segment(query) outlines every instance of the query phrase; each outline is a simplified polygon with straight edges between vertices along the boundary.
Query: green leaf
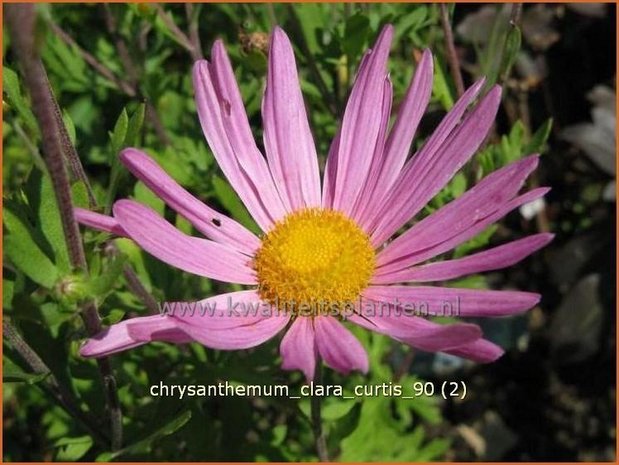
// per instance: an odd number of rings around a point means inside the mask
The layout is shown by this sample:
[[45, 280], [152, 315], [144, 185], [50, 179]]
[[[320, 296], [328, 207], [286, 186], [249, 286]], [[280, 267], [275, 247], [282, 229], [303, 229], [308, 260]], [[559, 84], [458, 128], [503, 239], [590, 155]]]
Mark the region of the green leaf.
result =
[[263, 52], [259, 50], [251, 50], [244, 55], [245, 63], [250, 70], [257, 74], [265, 74], [268, 67], [268, 63], [267, 58]]
[[119, 322], [122, 320], [126, 313], [124, 310], [116, 309], [112, 309], [106, 317], [102, 319], [102, 324], [106, 326], [110, 326]]
[[46, 37], [45, 47], [41, 48], [42, 57], [50, 74], [56, 74], [64, 78], [60, 83], [61, 88], [75, 92], [83, 92], [87, 89], [91, 82], [88, 76], [89, 69], [76, 46], [66, 44], [60, 38], [53, 34], [47, 34]]
[[58, 449], [56, 457], [56, 461], [77, 461], [83, 457], [93, 445], [93, 439], [89, 436], [80, 436], [82, 437], [68, 438], [61, 438], [54, 444]]
[[514, 26], [506, 35], [504, 48], [500, 70], [500, 74], [504, 79], [508, 76], [520, 50], [521, 44], [521, 32], [518, 26]]
[[86, 294], [94, 297], [101, 301], [112, 291], [119, 277], [122, 276], [122, 272], [126, 259], [125, 255], [120, 255], [113, 258], [104, 271], [99, 276], [89, 278], [85, 284]]
[[190, 410], [188, 410], [183, 412], [165, 425], [145, 438], [133, 444], [113, 453], [109, 456], [111, 460], [124, 455], [132, 455], [147, 454], [151, 452], [153, 444], [156, 443], [164, 437], [173, 434], [185, 425], [190, 420], [192, 415]]
[[334, 443], [334, 447], [338, 447], [342, 439], [350, 435], [356, 430], [359, 425], [360, 418], [361, 416], [362, 402], [354, 402], [352, 407], [346, 414], [334, 421], [333, 425], [329, 427], [328, 438], [330, 443]]
[[[440, 424], [441, 420], [441, 414], [440, 409], [435, 399], [431, 397], [421, 396], [415, 398], [412, 402], [402, 399], [397, 402], [396, 407], [401, 416], [404, 414], [403, 409], [410, 409], [415, 414], [420, 417], [428, 423], [435, 425]], [[422, 380], [415, 376], [407, 375], [400, 380], [400, 384], [408, 387], [413, 386], [414, 383]], [[436, 317], [431, 320], [438, 323], [441, 318], [444, 320], [442, 324], [449, 323], [454, 323], [458, 321], [452, 317], [450, 322], [445, 320], [450, 320], [450, 317]]]
[[344, 36], [342, 40], [342, 48], [349, 58], [349, 62], [354, 61], [361, 52], [365, 46], [370, 29], [370, 21], [366, 16], [360, 13], [356, 13], [346, 20]]
[[[124, 173], [121, 169], [118, 154], [125, 145], [127, 141], [127, 137], [129, 132], [129, 120], [127, 111], [125, 106], [122, 111], [115, 124], [113, 131], [109, 133], [110, 137], [110, 150], [108, 158], [111, 168], [110, 179], [105, 201], [105, 213], [109, 213], [118, 188], [119, 184]], [[141, 119], [143, 123], [143, 114], [141, 117], [139, 108], [138, 113], [133, 123], [131, 137], [135, 139], [141, 127]]]
[[139, 141], [144, 121], [145, 115], [145, 104], [142, 102], [134, 112], [129, 120], [125, 138], [125, 145], [132, 146], [139, 145]]
[[491, 172], [510, 163], [520, 159], [525, 155], [530, 153], [525, 146], [526, 134], [526, 130], [522, 121], [518, 120], [512, 127], [509, 134], [502, 136], [499, 142], [488, 146], [478, 153], [477, 158], [482, 169], [483, 174], [486, 175]]
[[[410, 436], [406, 431], [407, 423], [392, 414], [392, 399], [382, 396], [365, 398], [362, 404], [360, 418], [355, 430], [341, 442], [341, 455], [338, 459], [343, 462], [366, 461], [407, 462], [417, 461], [422, 445], [420, 439], [418, 444], [412, 442]], [[403, 402], [415, 402], [410, 400], [399, 400]], [[387, 443], [389, 447], [385, 447]]]
[[479, 234], [473, 238], [457, 247], [454, 252], [454, 258], [458, 258], [466, 255], [470, 252], [476, 249], [483, 247], [488, 244], [491, 238], [496, 231], [498, 225], [491, 225]]
[[420, 449], [416, 459], [419, 462], [428, 462], [436, 460], [442, 456], [449, 448], [450, 444], [449, 440], [445, 439], [433, 439]]
[[9, 358], [5, 356], [3, 359], [3, 382], [10, 383], [25, 383], [31, 385], [35, 384], [45, 379], [50, 373], [40, 373], [42, 374], [28, 373], [23, 371], [21, 367], [16, 364]]
[[466, 177], [463, 173], [459, 172], [453, 178], [449, 185], [449, 188], [454, 199], [457, 198], [465, 192], [467, 187], [467, 181]]
[[15, 282], [7, 279], [2, 279], [2, 303], [4, 309], [12, 309], [12, 302], [14, 294], [15, 286]]
[[304, 3], [300, 4], [293, 4], [293, 14], [296, 14], [298, 23], [303, 33], [304, 38], [307, 44], [309, 51], [314, 54], [319, 52], [319, 43], [317, 39], [318, 31], [322, 28], [324, 24], [321, 5], [314, 3]]
[[64, 124], [71, 142], [75, 147], [76, 144], [76, 131], [75, 126], [71, 117], [69, 113], [65, 111], [62, 116]]
[[499, 148], [500, 150], [500, 167], [519, 159], [524, 155], [523, 150], [523, 146], [526, 130], [522, 121], [518, 120], [511, 128], [509, 135], [502, 137]]
[[495, 84], [499, 75], [502, 60], [503, 50], [508, 32], [509, 23], [506, 17], [501, 13], [503, 6], [497, 4], [495, 8], [497, 12], [493, 22], [489, 37], [482, 51], [478, 54], [478, 58], [481, 65], [481, 75], [486, 75], [486, 82], [485, 89], [488, 89]]
[[17, 268], [38, 284], [46, 288], [51, 289], [57, 281], [59, 276], [58, 270], [48, 257], [40, 248], [33, 238], [30, 228], [16, 215], [9, 209], [5, 209], [3, 219], [9, 233], [4, 238], [4, 248], [6, 255]]
[[435, 99], [439, 101], [445, 110], [450, 110], [454, 103], [454, 100], [450, 89], [442, 66], [435, 55], [434, 60], [434, 77], [432, 94]]
[[69, 258], [68, 250], [56, 197], [51, 179], [47, 173], [43, 173], [40, 177], [40, 191], [36, 213], [38, 220], [38, 227], [41, 232], [48, 242], [53, 250], [55, 263], [59, 269], [65, 272], [69, 272], [71, 268]]
[[324, 420], [329, 421], [333, 421], [338, 419], [348, 414], [356, 405], [356, 401], [348, 399], [343, 400], [338, 398], [334, 398], [330, 397], [324, 403], [322, 410], [322, 416]]
[[112, 160], [115, 160], [118, 153], [123, 146], [127, 135], [129, 121], [127, 113], [126, 108], [123, 108], [122, 112], [116, 122], [113, 130], [110, 134], [111, 146], [111, 154]]
[[18, 372], [11, 370], [3, 369], [3, 382], [8, 383], [25, 383], [31, 385], [33, 385], [45, 379], [49, 374], [36, 374], [32, 373]]
[[400, 41], [398, 40], [410, 31], [414, 31], [422, 25], [428, 16], [428, 8], [424, 5], [415, 5], [414, 10], [400, 18], [394, 25], [394, 42]]
[[36, 283], [48, 289], [52, 288], [58, 279], [58, 271], [51, 261], [37, 246], [30, 236], [17, 237], [14, 233], [4, 237], [4, 245], [7, 255], [16, 267]]
[[524, 154], [541, 153], [544, 149], [544, 147], [547, 141], [551, 131], [553, 123], [553, 119], [549, 118], [541, 125], [533, 135], [531, 139], [524, 149]]
[[137, 201], [150, 207], [157, 212], [163, 215], [165, 208], [165, 202], [159, 197], [154, 194], [145, 184], [139, 181], [135, 184], [134, 191], [134, 196]]
[[488, 285], [485, 276], [477, 274], [478, 275], [470, 275], [464, 278], [459, 279], [451, 281], [447, 284], [447, 287], [459, 288], [482, 289], [487, 289]]
[[9, 103], [24, 121], [29, 131], [34, 134], [38, 134], [38, 125], [29, 104], [22, 94], [18, 76], [13, 70], [8, 67], [4, 66], [2, 71], [3, 75], [3, 91], [6, 95]]
[[156, 12], [154, 16], [148, 18], [152, 18], [152, 23], [157, 30], [170, 39], [178, 45], [183, 46], [183, 42], [178, 35], [173, 32], [169, 27], [167, 23], [162, 19], [161, 15], [167, 15], [174, 22], [173, 16], [171, 15], [170, 11], [165, 11], [166, 9], [164, 6], [164, 12], [160, 14], [161, 13]]
[[288, 429], [286, 424], [282, 424], [276, 426], [272, 428], [272, 436], [271, 445], [276, 446], [276, 447], [282, 444], [286, 437], [287, 431]]
[[72, 184], [71, 188], [73, 205], [79, 207], [88, 209], [90, 205], [89, 204], [89, 198], [87, 188], [83, 180], [78, 180]]

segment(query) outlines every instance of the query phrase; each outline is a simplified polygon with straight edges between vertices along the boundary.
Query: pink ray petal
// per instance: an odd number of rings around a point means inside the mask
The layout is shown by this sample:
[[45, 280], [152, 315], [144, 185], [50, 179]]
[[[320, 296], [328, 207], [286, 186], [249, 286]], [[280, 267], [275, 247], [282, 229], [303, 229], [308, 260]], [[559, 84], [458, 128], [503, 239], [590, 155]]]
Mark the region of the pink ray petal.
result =
[[433, 64], [432, 55], [429, 50], [425, 50], [418, 64], [414, 77], [411, 82], [397, 114], [394, 125], [388, 137], [382, 153], [373, 155], [380, 160], [380, 168], [378, 173], [371, 173], [367, 180], [372, 184], [371, 189], [365, 189], [371, 193], [360, 204], [365, 206], [358, 220], [360, 224], [367, 228], [376, 220], [375, 216], [380, 210], [380, 205], [399, 175], [410, 151], [414, 136], [431, 96], [433, 76]]
[[389, 286], [370, 286], [363, 292], [373, 299], [398, 305], [408, 305], [420, 310], [424, 304], [429, 316], [493, 317], [513, 315], [524, 312], [535, 306], [540, 300], [540, 294], [518, 291], [508, 291], [486, 290], [423, 286], [404, 286], [393, 285]]
[[315, 341], [315, 335], [313, 325], [312, 318], [304, 317], [301, 316], [296, 318], [286, 333], [280, 344], [280, 354], [282, 358], [282, 369], [289, 370], [301, 370], [305, 375], [308, 382], [313, 380], [315, 371], [317, 352]]
[[505, 268], [513, 265], [545, 246], [553, 239], [554, 235], [549, 233], [542, 233], [533, 235], [462, 258], [431, 263], [390, 273], [380, 274], [372, 279], [372, 284], [392, 284], [400, 282], [434, 282], [459, 278], [467, 275]]
[[[504, 353], [503, 349], [487, 340], [481, 338], [481, 331], [478, 326], [464, 323], [458, 323], [442, 325], [414, 316], [372, 316], [366, 311], [364, 316], [357, 314], [349, 316], [349, 320], [369, 330], [384, 334], [420, 350], [431, 352], [443, 352], [472, 360], [481, 363], [487, 363], [496, 360]], [[370, 291], [366, 290], [366, 294], [372, 295]]]
[[358, 370], [365, 374], [368, 370], [369, 364], [367, 353], [355, 336], [334, 318], [330, 316], [318, 316], [314, 318], [314, 327], [316, 335], [316, 345], [320, 355], [328, 366], [343, 374], [347, 374], [354, 370]]
[[376, 315], [372, 316], [367, 315], [350, 315], [349, 320], [365, 328], [388, 336], [418, 349], [431, 352], [449, 350], [473, 342], [481, 337], [481, 331], [478, 325], [468, 323], [438, 324], [416, 316], [398, 315], [400, 316]]
[[177, 229], [151, 209], [131, 200], [120, 200], [114, 204], [113, 210], [114, 216], [125, 231], [143, 249], [168, 264], [188, 272], [222, 281], [246, 284], [256, 284], [255, 272], [248, 265], [249, 258], [226, 246], [204, 239], [188, 236]]
[[[427, 171], [429, 167], [433, 165], [436, 158], [439, 157], [447, 139], [454, 134], [468, 108], [482, 89], [485, 80], [482, 78], [469, 88], [456, 103], [443, 119], [439, 125], [417, 153], [413, 155], [411, 159], [407, 161], [395, 180], [391, 180], [389, 191], [385, 193], [377, 205], [383, 205], [386, 199], [396, 195], [403, 195], [412, 191], [411, 186], [415, 186], [419, 181], [418, 175]], [[374, 231], [382, 221], [391, 221], [391, 217], [397, 213], [384, 212], [378, 208], [373, 212], [370, 230]], [[415, 200], [412, 195], [408, 202], [414, 202]], [[412, 213], [409, 217], [413, 217], [415, 213]]]
[[[430, 139], [427, 144], [428, 148], [412, 158], [410, 163], [402, 172], [386, 201], [391, 207], [379, 221], [372, 235], [374, 245], [380, 245], [423, 208], [447, 183], [480, 147], [494, 121], [500, 103], [501, 89], [496, 85], [453, 131], [438, 148], [434, 140]], [[438, 129], [435, 134], [443, 135]]]
[[274, 310], [262, 301], [256, 290], [246, 290], [217, 295], [195, 302], [171, 302], [164, 305], [164, 311], [166, 315], [190, 325], [207, 330], [218, 330], [233, 329], [240, 326], [252, 325], [271, 315]]
[[322, 207], [326, 209], [332, 208], [333, 202], [333, 198], [336, 187], [336, 180], [341, 129], [340, 127], [332, 141], [329, 150], [325, 166], [323, 180], [322, 203]]
[[485, 83], [485, 78], [481, 78], [470, 87], [466, 91], [449, 111], [432, 134], [417, 153], [406, 163], [404, 175], [410, 176], [412, 172], [421, 173], [426, 172], [434, 163], [437, 156], [441, 156], [441, 150], [449, 137], [456, 133], [453, 131], [458, 128], [467, 118], [465, 115], [470, 106], [480, 93]]
[[212, 46], [212, 62], [210, 70], [214, 88], [225, 111], [222, 112], [222, 121], [228, 135], [228, 139], [237, 157], [239, 165], [252, 183], [257, 189], [256, 195], [258, 195], [269, 216], [275, 220], [283, 218], [287, 212], [281, 199], [265, 158], [257, 147], [248, 119], [230, 61], [222, 41], [217, 39]]
[[447, 353], [474, 361], [478, 363], [487, 363], [494, 362], [503, 355], [505, 351], [500, 347], [490, 341], [484, 339], [480, 339], [469, 344], [453, 349], [445, 351]]
[[209, 207], [188, 192], [177, 183], [150, 157], [143, 152], [133, 148], [129, 148], [122, 151], [120, 155], [120, 160], [130, 171], [167, 204], [193, 224], [196, 228], [207, 237], [217, 242], [228, 245], [235, 249], [252, 256], [260, 245], [260, 240], [252, 233], [239, 223]]
[[374, 48], [366, 52], [366, 58], [362, 63], [357, 77], [350, 94], [342, 122], [337, 147], [337, 156], [329, 162], [331, 173], [335, 173], [334, 188], [333, 192], [329, 194], [332, 198], [332, 208], [350, 214], [359, 193], [367, 178], [382, 122], [382, 113], [375, 110], [382, 107], [384, 96], [384, 82], [387, 75], [386, 64], [393, 33], [393, 27], [388, 25], [383, 28], [376, 43]]
[[156, 317], [151, 317], [134, 318], [127, 321], [127, 330], [130, 337], [137, 341], [144, 342], [160, 341], [174, 343], [178, 344], [192, 342], [192, 338], [179, 328], [178, 322], [173, 319], [163, 315]]
[[433, 258], [454, 248], [479, 234], [512, 210], [524, 204], [537, 199], [545, 195], [551, 189], [547, 188], [537, 188], [523, 194], [511, 200], [499, 209], [490, 215], [482, 219], [460, 233], [445, 240], [433, 246], [402, 256], [386, 265], [379, 267], [376, 272], [374, 279], [385, 274], [397, 271]]
[[378, 184], [383, 183], [380, 175], [384, 162], [384, 152], [391, 112], [391, 108], [393, 96], [393, 92], [391, 80], [387, 77], [384, 82], [383, 99], [381, 108], [382, 118], [376, 141], [376, 145], [374, 151], [366, 181], [363, 185], [355, 202], [355, 206], [350, 216], [363, 228], [367, 230], [369, 225], [366, 225], [364, 221], [365, 214], [369, 206], [370, 201], [378, 194], [375, 192]]
[[456, 235], [467, 229], [480, 220], [489, 216], [511, 200], [521, 188], [529, 174], [537, 167], [539, 159], [538, 155], [533, 155], [508, 165], [488, 175], [472, 188], [456, 199], [446, 205], [416, 224], [385, 247], [377, 256], [377, 266], [382, 267], [390, 262], [420, 250], [427, 249]]
[[245, 349], [257, 346], [270, 339], [278, 333], [286, 326], [291, 316], [274, 310], [272, 316], [263, 318], [253, 324], [235, 327], [234, 329], [222, 329], [220, 330], [208, 329], [203, 326], [186, 323], [182, 321], [178, 322], [179, 327], [189, 335], [196, 341], [210, 348], [222, 350], [234, 350]]
[[291, 209], [295, 210], [308, 207], [319, 207], [321, 203], [320, 182], [318, 160], [314, 141], [309, 125], [299, 81], [293, 50], [288, 38], [281, 28], [276, 27], [271, 34], [267, 80], [262, 107], [264, 134], [264, 143], [268, 161], [282, 199], [286, 199]]
[[113, 217], [77, 207], [75, 207], [73, 211], [77, 222], [85, 226], [104, 232], [108, 232], [120, 237], [126, 237], [127, 234], [118, 223], [118, 221]]
[[[190, 338], [184, 333], [178, 329], [174, 321], [166, 317], [155, 315], [156, 316], [140, 317], [126, 320], [111, 326], [88, 340], [80, 349], [80, 354], [84, 357], [92, 357], [96, 358], [103, 357], [126, 350], [140, 346], [151, 340], [157, 340], [169, 342], [180, 343], [189, 342]], [[142, 335], [136, 339], [131, 333], [130, 326]], [[138, 330], [141, 327], [145, 327], [143, 331]]]
[[[239, 159], [243, 155], [251, 154], [256, 155], [253, 150], [246, 152], [243, 142], [246, 139], [237, 138], [233, 132], [229, 134], [228, 129], [234, 124], [242, 124], [243, 116], [235, 116], [244, 111], [236, 100], [228, 100], [217, 93], [213, 78], [211, 66], [206, 60], [201, 60], [195, 63], [193, 70], [193, 78], [196, 104], [201, 125], [205, 136], [221, 169], [251, 214], [263, 231], [268, 231], [275, 221], [284, 215], [285, 211], [274, 192], [274, 186], [272, 180], [264, 178], [253, 178], [259, 173], [247, 173], [243, 169]], [[261, 163], [258, 158], [254, 160], [257, 164]], [[261, 193], [265, 195], [263, 200]]]
[[[332, 209], [334, 204], [334, 198], [337, 185], [337, 173], [339, 162], [340, 141], [343, 128], [341, 122], [332, 141], [330, 146], [325, 165], [323, 185], [322, 206], [327, 209]], [[361, 59], [355, 79], [355, 84], [365, 79], [367, 65], [371, 55], [371, 49], [365, 52]]]

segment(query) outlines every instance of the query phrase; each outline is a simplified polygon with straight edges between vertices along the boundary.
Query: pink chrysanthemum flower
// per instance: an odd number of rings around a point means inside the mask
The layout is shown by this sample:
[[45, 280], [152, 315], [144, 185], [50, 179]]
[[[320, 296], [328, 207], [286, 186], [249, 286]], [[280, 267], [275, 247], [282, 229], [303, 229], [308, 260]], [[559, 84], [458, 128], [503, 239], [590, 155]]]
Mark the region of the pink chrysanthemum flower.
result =
[[129, 319], [112, 326], [82, 346], [82, 356], [101, 357], [153, 341], [184, 343], [195, 341], [220, 350], [246, 349], [264, 343], [288, 326], [280, 346], [283, 369], [300, 369], [311, 380], [319, 357], [337, 372], [368, 371], [368, 357], [362, 345], [344, 325], [338, 311], [353, 302], [355, 310], [345, 319], [424, 351], [440, 351], [482, 362], [491, 362], [504, 353], [501, 348], [483, 338], [479, 326], [467, 323], [439, 324], [418, 316], [390, 311], [366, 311], [366, 303], [388, 303], [391, 310], [423, 302], [432, 309], [447, 301], [459, 300], [459, 317], [498, 317], [527, 311], [539, 301], [538, 293], [448, 288], [424, 285], [510, 266], [549, 243], [552, 234], [537, 234], [462, 258], [426, 263], [473, 237], [518, 206], [543, 196], [548, 189], [540, 188], [518, 195], [527, 176], [537, 167], [538, 155], [529, 156], [489, 174], [470, 190], [397, 236], [397, 232], [421, 211], [480, 147], [495, 117], [500, 101], [500, 88], [496, 85], [471, 108], [484, 84], [478, 81], [461, 97], [420, 150], [407, 161], [413, 137], [431, 95], [433, 63], [429, 50], [424, 53], [391, 128], [389, 124], [392, 100], [392, 87], [386, 67], [393, 30], [389, 25], [383, 29], [374, 48], [364, 55], [337, 135], [331, 146], [321, 187], [317, 153], [304, 106], [292, 47], [284, 31], [276, 27], [271, 36], [266, 87], [262, 107], [266, 158], [256, 147], [228, 56], [221, 41], [215, 41], [210, 62], [198, 61], [192, 69], [196, 102], [202, 129], [219, 165], [264, 234], [259, 238], [232, 219], [206, 206], [171, 179], [149, 156], [134, 148], [125, 149], [120, 155], [123, 165], [208, 239], [187, 236], [149, 208], [131, 200], [120, 200], [113, 206], [113, 218], [76, 208], [80, 223], [134, 240], [141, 248], [164, 262], [185, 271], [216, 280], [252, 286], [250, 290], [215, 296], [197, 303], [200, 308], [230, 308], [230, 302], [265, 305], [272, 312], [179, 312]]

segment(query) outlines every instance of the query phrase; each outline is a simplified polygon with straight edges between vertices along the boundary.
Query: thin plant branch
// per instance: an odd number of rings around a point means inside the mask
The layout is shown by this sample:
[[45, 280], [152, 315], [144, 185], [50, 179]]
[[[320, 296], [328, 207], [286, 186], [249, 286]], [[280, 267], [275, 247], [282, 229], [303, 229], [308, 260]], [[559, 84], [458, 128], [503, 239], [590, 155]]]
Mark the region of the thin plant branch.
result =
[[176, 24], [170, 13], [165, 11], [160, 4], [153, 4], [153, 6], [164, 23], [176, 40], [190, 55], [193, 60], [196, 61], [202, 58], [200, 50], [195, 47], [193, 42], [190, 39]]
[[123, 268], [123, 273], [127, 283], [127, 285], [134, 295], [136, 295], [145, 305], [147, 310], [154, 315], [159, 313], [159, 306], [156, 300], [148, 291], [140, 280], [131, 266], [127, 264]]
[[510, 25], [513, 27], [520, 27], [520, 23], [522, 14], [523, 3], [514, 3], [512, 6], [510, 17]]
[[[62, 140], [54, 107], [53, 97], [50, 92], [45, 71], [34, 41], [35, 10], [33, 4], [12, 4], [5, 7], [6, 20], [11, 32], [12, 43], [22, 70], [25, 85], [30, 94], [33, 110], [41, 131], [43, 152], [56, 196], [71, 264], [74, 269], [87, 273], [87, 265], [79, 229], [74, 215], [69, 181], [64, 161]], [[111, 433], [111, 445], [114, 450], [120, 448], [122, 441], [122, 420], [114, 377], [108, 358], [98, 359], [98, 368], [104, 383], [106, 396], [110, 413]], [[95, 304], [91, 301], [81, 305], [80, 312], [88, 334], [92, 336], [101, 331], [101, 321]]]
[[455, 84], [458, 97], [462, 96], [464, 92], [464, 84], [461, 72], [459, 60], [455, 47], [454, 38], [449, 16], [448, 7], [445, 3], [439, 4], [441, 25], [443, 30], [447, 57], [453, 79]]
[[[311, 399], [310, 407], [311, 411], [311, 422], [315, 439], [315, 443], [318, 457], [320, 462], [326, 462], [330, 461], [326, 442], [326, 438], [322, 427], [321, 406], [321, 397], [313, 395]], [[322, 361], [319, 357], [316, 364], [314, 379], [314, 384], [318, 385], [322, 384]]]
[[40, 153], [38, 148], [21, 126], [16, 118], [11, 120], [11, 126], [15, 132], [23, 142], [27, 148], [31, 155], [35, 166], [42, 171], [46, 171], [46, 166], [42, 156]]
[[203, 59], [202, 47], [199, 35], [199, 9], [194, 10], [194, 5], [191, 3], [185, 3], [185, 10], [188, 23], [189, 39], [193, 47], [194, 52], [197, 59]]
[[146, 116], [153, 128], [159, 140], [163, 145], [168, 146], [172, 144], [155, 107], [150, 99], [146, 99], [138, 85], [139, 77], [137, 67], [133, 61], [124, 40], [118, 30], [116, 19], [113, 14], [108, 4], [102, 4], [104, 20], [107, 29], [114, 41], [114, 45], [117, 51], [125, 72], [128, 74], [131, 84], [135, 90], [135, 95], [141, 98], [144, 102], [146, 106]]
[[130, 83], [135, 86], [139, 79], [139, 74], [137, 68], [134, 64], [127, 46], [118, 29], [116, 19], [111, 10], [111, 7], [107, 4], [103, 4], [103, 16], [106, 27], [112, 38], [116, 49], [124, 68], [125, 73], [128, 75]]
[[279, 24], [277, 19], [277, 15], [276, 15], [274, 6], [271, 2], [266, 4], [267, 12], [268, 16], [271, 23], [271, 28], [273, 28]]
[[408, 373], [411, 366], [414, 360], [415, 353], [413, 348], [408, 348], [408, 350], [401, 362], [394, 373], [392, 381], [396, 383], [404, 376]]
[[113, 83], [125, 94], [130, 97], [135, 97], [137, 93], [133, 85], [118, 77], [107, 67], [96, 59], [94, 56], [85, 50], [68, 34], [59, 26], [55, 22], [50, 22], [50, 28], [55, 35], [68, 45], [70, 45], [84, 60], [87, 63], [102, 76]]
[[5, 317], [3, 320], [3, 337], [11, 349], [17, 353], [35, 375], [42, 375], [46, 377], [39, 385], [47, 392], [74, 418], [79, 421], [82, 425], [92, 436], [97, 441], [105, 445], [109, 440], [104, 433], [100, 432], [97, 426], [97, 421], [93, 417], [82, 410], [79, 406], [77, 401], [69, 390], [59, 383], [50, 369], [34, 350], [27, 343], [21, 336], [15, 327]]
[[[158, 303], [145, 287], [130, 264], [126, 263], [123, 267], [123, 274], [127, 283], [127, 286], [132, 293], [142, 301], [149, 313], [155, 315], [160, 313]], [[109, 257], [116, 257], [119, 253], [119, 249], [112, 239], [108, 244], [110, 245], [104, 249]]]
[[55, 114], [57, 126], [60, 132], [60, 138], [64, 154], [74, 179], [78, 179], [84, 183], [86, 190], [90, 207], [92, 208], [96, 205], [96, 201], [92, 187], [86, 175], [76, 150], [70, 139], [68, 132], [63, 120], [61, 111], [46, 73], [45, 77]]

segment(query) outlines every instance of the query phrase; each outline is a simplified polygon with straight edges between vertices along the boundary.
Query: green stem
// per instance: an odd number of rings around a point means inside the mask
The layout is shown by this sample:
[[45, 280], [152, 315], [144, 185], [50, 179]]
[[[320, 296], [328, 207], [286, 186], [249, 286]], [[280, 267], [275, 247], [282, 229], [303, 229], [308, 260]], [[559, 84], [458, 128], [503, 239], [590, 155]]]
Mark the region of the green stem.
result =
[[[35, 12], [33, 4], [12, 4], [5, 7], [6, 20], [11, 32], [12, 43], [21, 67], [25, 84], [30, 93], [33, 110], [41, 131], [43, 151], [56, 196], [71, 264], [74, 270], [81, 270], [87, 274], [87, 264], [79, 228], [74, 215], [69, 179], [65, 164], [62, 131], [59, 126], [58, 116], [54, 105], [55, 101], [48, 85], [47, 75], [35, 44]], [[103, 357], [97, 361], [99, 371], [103, 380], [110, 413], [111, 427], [112, 449], [120, 448], [122, 440], [122, 420], [114, 377], [109, 360]], [[89, 335], [93, 336], [101, 331], [101, 320], [94, 302], [89, 301], [80, 306], [80, 314]]]
[[[321, 397], [313, 395], [311, 398], [311, 421], [314, 434], [317, 453], [320, 461], [322, 462], [326, 462], [330, 461], [324, 432], [322, 428], [321, 409]], [[314, 380], [314, 384], [318, 385], [322, 384], [322, 362], [320, 358], [317, 359]]]
[[458, 96], [462, 96], [464, 92], [464, 85], [458, 57], [455, 48], [453, 33], [449, 17], [448, 8], [447, 4], [441, 3], [439, 6], [441, 23], [444, 35], [447, 57], [456, 88]]

